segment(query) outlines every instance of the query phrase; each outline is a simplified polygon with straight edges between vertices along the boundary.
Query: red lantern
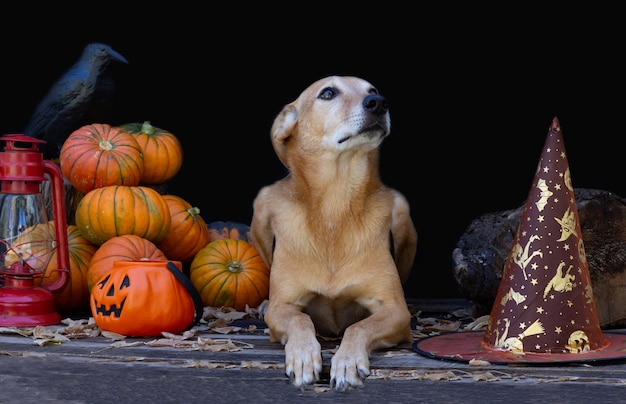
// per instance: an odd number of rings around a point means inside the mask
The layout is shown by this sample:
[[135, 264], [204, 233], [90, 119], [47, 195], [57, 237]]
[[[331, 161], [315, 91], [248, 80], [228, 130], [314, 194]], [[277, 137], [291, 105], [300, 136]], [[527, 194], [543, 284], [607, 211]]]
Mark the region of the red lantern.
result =
[[[65, 203], [62, 175], [59, 167], [51, 161], [44, 161], [42, 153], [38, 151], [38, 144], [46, 142], [24, 135], [7, 135], [0, 138], [5, 144], [5, 149], [0, 155], [0, 238], [0, 326], [29, 326], [58, 324], [62, 318], [55, 310], [53, 293], [61, 292], [69, 282], [70, 270]], [[55, 229], [55, 237], [35, 230], [43, 226], [48, 226], [48, 216], [41, 190], [41, 184], [46, 178], [47, 174], [52, 182], [52, 199], [54, 220], [58, 223]], [[42, 263], [49, 262], [53, 249], [56, 249], [58, 278], [44, 287], [36, 286], [35, 278], [43, 276]]]

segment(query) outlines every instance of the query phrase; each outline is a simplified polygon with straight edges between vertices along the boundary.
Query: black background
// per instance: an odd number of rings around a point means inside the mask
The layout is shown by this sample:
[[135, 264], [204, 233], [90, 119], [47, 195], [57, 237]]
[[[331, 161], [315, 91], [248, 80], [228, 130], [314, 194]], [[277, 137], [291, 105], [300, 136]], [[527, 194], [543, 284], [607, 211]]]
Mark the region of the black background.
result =
[[5, 10], [2, 19], [1, 133], [19, 133], [54, 81], [75, 62], [88, 42], [105, 42], [127, 58], [129, 65], [116, 64], [117, 97], [112, 125], [150, 120], [153, 125], [170, 131], [178, 136], [185, 151], [183, 167], [169, 185], [169, 190], [199, 207], [205, 220], [251, 222], [252, 202], [259, 188], [282, 177], [285, 173], [270, 144], [269, 130], [275, 115], [313, 81], [332, 74], [361, 76], [374, 84], [391, 103], [392, 133], [382, 146], [381, 174], [385, 182], [406, 194], [412, 207], [412, 216], [420, 236], [417, 259], [406, 292], [409, 297], [458, 297], [451, 261], [453, 247], [471, 221], [481, 214], [515, 208], [525, 202], [551, 121], [556, 116], [561, 123], [574, 187], [603, 189], [626, 196], [626, 183], [623, 178], [624, 96], [624, 31], [616, 10], [482, 9], [447, 5], [402, 7], [353, 5], [344, 13], [325, 3], [280, 6], [208, 3], [194, 7], [149, 8], [136, 11], [100, 7], [90, 11], [34, 7], [20, 12]]

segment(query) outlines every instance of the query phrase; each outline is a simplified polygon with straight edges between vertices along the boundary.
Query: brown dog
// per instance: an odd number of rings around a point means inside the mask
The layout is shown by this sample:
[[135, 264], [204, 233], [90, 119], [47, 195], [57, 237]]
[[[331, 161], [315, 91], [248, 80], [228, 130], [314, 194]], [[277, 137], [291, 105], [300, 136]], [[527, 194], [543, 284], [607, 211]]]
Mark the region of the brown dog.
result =
[[270, 330], [270, 339], [285, 346], [285, 371], [295, 386], [301, 387], [318, 381], [322, 366], [321, 346], [316, 336], [342, 336], [342, 341], [331, 361], [330, 384], [338, 390], [346, 390], [363, 385], [363, 381], [369, 374], [369, 352], [411, 341], [410, 316], [401, 284], [408, 278], [416, 253], [417, 233], [410, 217], [409, 204], [402, 194], [385, 186], [378, 177], [379, 146], [390, 131], [390, 119], [386, 99], [369, 83], [357, 77], [332, 76], [315, 82], [277, 116], [271, 130], [271, 139], [277, 155], [290, 172], [287, 177], [261, 189], [255, 200], [251, 229], [253, 242], [270, 269], [270, 287], [269, 302], [264, 318]]

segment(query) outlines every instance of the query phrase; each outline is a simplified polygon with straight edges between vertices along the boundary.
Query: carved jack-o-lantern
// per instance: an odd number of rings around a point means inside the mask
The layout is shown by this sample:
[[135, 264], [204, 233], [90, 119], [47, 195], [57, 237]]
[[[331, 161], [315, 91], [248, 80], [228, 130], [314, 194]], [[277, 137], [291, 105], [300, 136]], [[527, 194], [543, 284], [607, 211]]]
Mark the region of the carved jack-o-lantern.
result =
[[90, 303], [92, 314], [97, 325], [103, 330], [129, 336], [157, 336], [164, 332], [179, 333], [193, 326], [198, 320], [198, 312], [197, 298], [193, 296], [192, 291], [167, 267], [168, 263], [173, 263], [183, 277], [181, 262], [162, 260], [138, 260], [136, 261], [116, 261], [111, 269], [96, 283], [91, 292]]

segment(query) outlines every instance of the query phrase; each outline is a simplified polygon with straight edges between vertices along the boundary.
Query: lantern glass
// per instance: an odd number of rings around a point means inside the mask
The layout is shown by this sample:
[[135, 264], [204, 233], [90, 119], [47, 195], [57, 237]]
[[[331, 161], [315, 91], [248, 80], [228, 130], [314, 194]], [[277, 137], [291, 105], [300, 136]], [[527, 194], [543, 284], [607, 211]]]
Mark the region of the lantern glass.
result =
[[27, 268], [37, 271], [43, 271], [48, 263], [56, 242], [48, 224], [48, 218], [42, 193], [30, 194], [14, 194], [0, 193], [0, 237], [3, 241], [0, 245], [0, 259], [3, 267], [7, 268], [17, 262], [27, 264]]

